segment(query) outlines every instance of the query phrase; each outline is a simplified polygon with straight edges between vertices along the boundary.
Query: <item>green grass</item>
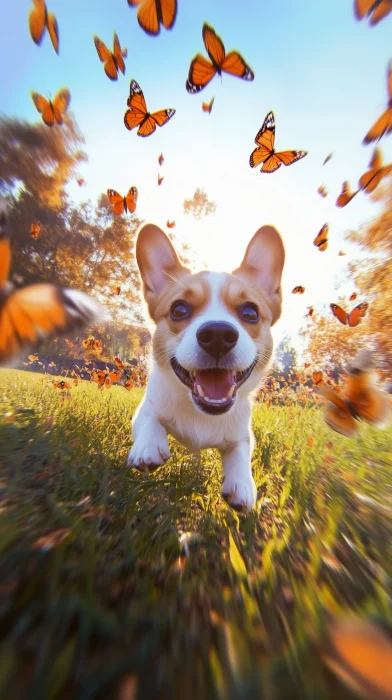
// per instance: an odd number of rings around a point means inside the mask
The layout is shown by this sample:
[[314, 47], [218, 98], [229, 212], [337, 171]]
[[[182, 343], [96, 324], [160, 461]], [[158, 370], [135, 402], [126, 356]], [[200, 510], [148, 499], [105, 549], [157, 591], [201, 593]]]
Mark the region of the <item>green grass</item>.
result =
[[[42, 375], [4, 369], [0, 373], [0, 630], [0, 698], [71, 699], [190, 699], [341, 700], [353, 697], [324, 666], [319, 653], [329, 615], [353, 610], [392, 628], [391, 587], [392, 565], [392, 429], [378, 431], [362, 424], [357, 439], [344, 439], [326, 428], [319, 408], [255, 406], [254, 425], [257, 442], [252, 462], [259, 498], [255, 513], [237, 516], [220, 497], [221, 474], [217, 453], [210, 449], [195, 457], [172, 439], [172, 460], [149, 478], [125, 467], [130, 440], [130, 420], [144, 392], [117, 387], [99, 392], [93, 383], [71, 388], [72, 399], [61, 404], [61, 395], [43, 381]], [[63, 529], [63, 540], [51, 548], [39, 548], [38, 538]], [[180, 532], [197, 533], [187, 555], [181, 551]], [[307, 446], [308, 435], [314, 434], [313, 447]]]

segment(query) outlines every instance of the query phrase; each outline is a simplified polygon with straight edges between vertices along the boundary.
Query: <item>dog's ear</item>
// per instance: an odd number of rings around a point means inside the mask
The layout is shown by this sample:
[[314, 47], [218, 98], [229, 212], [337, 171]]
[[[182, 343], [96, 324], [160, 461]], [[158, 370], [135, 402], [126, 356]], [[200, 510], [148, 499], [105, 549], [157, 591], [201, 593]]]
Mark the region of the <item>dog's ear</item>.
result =
[[281, 313], [282, 296], [281, 291], [281, 280], [282, 272], [285, 260], [285, 251], [281, 237], [277, 230], [271, 225], [264, 225], [256, 232], [247, 247], [244, 258], [239, 268], [233, 271], [233, 273], [245, 273], [252, 278], [257, 286], [262, 288], [272, 311], [273, 317], [271, 326], [277, 321]]
[[151, 313], [151, 306], [158, 297], [164, 292], [166, 288], [174, 279], [178, 279], [179, 274], [189, 272], [187, 268], [182, 265], [171, 242], [165, 233], [157, 226], [153, 224], [145, 224], [140, 229], [137, 237], [136, 246], [136, 258], [143, 284], [143, 293]]

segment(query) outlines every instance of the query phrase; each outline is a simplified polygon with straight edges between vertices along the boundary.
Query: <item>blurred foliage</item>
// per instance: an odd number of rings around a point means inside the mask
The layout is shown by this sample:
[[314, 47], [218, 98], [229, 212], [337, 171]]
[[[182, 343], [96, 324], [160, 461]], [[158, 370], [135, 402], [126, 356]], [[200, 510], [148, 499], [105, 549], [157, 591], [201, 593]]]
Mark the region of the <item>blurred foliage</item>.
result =
[[207, 195], [204, 191], [197, 187], [192, 199], [185, 199], [183, 203], [183, 210], [185, 215], [192, 214], [194, 218], [199, 219], [203, 216], [207, 216], [214, 213], [216, 210], [216, 203], [209, 200]]

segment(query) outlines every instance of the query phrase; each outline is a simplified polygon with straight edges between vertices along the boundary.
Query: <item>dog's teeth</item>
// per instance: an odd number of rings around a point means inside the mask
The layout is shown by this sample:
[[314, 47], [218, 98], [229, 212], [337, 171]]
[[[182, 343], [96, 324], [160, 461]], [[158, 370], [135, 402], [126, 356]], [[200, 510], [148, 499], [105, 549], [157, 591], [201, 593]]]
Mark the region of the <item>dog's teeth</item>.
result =
[[196, 387], [198, 395], [203, 398], [205, 397], [205, 394], [200, 384], [197, 384]]
[[228, 393], [226, 398], [232, 398], [233, 395], [236, 387], [235, 383], [234, 385], [232, 385]]
[[209, 397], [205, 396], [204, 397], [205, 401], [209, 403], [218, 404], [220, 404], [226, 402], [227, 399], [226, 398], [220, 399], [213, 399]]

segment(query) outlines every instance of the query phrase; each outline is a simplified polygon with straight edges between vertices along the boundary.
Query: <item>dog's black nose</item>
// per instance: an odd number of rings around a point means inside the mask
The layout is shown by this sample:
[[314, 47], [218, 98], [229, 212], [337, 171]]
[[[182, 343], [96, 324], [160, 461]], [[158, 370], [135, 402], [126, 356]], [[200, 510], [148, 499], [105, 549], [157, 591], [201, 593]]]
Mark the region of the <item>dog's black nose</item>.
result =
[[230, 351], [236, 344], [239, 336], [239, 332], [232, 324], [224, 322], [207, 322], [199, 328], [196, 335], [198, 343], [202, 348], [212, 356], [217, 359]]

